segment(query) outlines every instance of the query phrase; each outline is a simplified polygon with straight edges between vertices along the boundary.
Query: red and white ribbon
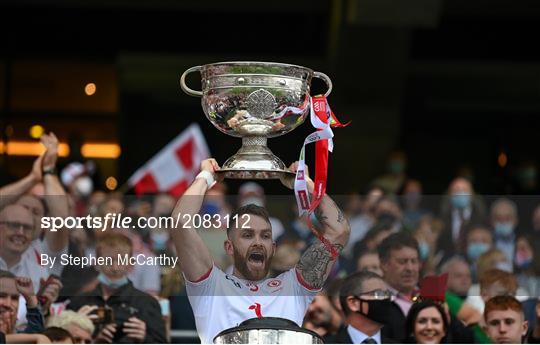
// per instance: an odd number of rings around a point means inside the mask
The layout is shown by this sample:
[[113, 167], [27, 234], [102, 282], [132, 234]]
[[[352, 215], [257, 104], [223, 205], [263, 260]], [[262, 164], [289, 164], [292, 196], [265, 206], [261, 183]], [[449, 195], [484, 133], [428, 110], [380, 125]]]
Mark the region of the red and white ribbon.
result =
[[[313, 96], [310, 101], [311, 105], [310, 118], [312, 124], [317, 130], [306, 137], [303, 144], [300, 154], [298, 167], [295, 178], [294, 189], [300, 218], [307, 215], [308, 222], [310, 227], [313, 232], [325, 246], [334, 259], [338, 254], [334, 247], [320, 234], [316, 230], [312, 225], [309, 217], [312, 212], [318, 207], [326, 193], [326, 189], [328, 165], [328, 152], [333, 152], [333, 132], [331, 127], [343, 127], [348, 125], [339, 122], [331, 110], [325, 96]], [[315, 158], [315, 174], [313, 200], [310, 199], [306, 181], [305, 171], [306, 167], [305, 162], [305, 146], [310, 143], [315, 143], [316, 147]]]
[[[329, 122], [329, 113], [327, 112], [328, 106], [324, 96], [320, 96], [311, 98], [311, 106], [310, 119], [312, 124], [317, 130], [306, 137], [303, 144], [300, 154], [298, 168], [296, 174], [294, 188], [300, 218], [305, 216], [317, 207], [325, 193], [328, 161], [328, 151], [333, 151], [333, 143], [332, 138], [334, 135]], [[316, 157], [315, 180], [314, 201], [310, 201], [305, 175], [305, 145], [316, 142]]]

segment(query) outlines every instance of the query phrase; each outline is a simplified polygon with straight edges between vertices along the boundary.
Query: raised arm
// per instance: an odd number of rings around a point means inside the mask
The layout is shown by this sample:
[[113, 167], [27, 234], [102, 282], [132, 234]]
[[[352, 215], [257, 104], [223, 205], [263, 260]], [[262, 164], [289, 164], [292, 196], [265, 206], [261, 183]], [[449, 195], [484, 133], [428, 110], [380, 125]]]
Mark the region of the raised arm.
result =
[[[198, 234], [196, 229], [192, 227], [192, 222], [188, 223], [188, 219], [192, 219], [193, 215], [198, 214], [202, 206], [205, 194], [209, 188], [206, 177], [197, 177], [194, 181], [188, 188], [177, 203], [173, 211], [172, 216], [174, 220], [179, 219], [178, 227], [169, 231], [174, 241], [181, 268], [188, 280], [193, 281], [197, 281], [207, 273], [211, 268], [213, 264], [213, 260], [209, 251], [202, 239]], [[220, 167], [214, 159], [206, 159], [201, 164], [201, 172], [207, 172], [215, 180], [219, 179], [215, 172]]]
[[[65, 217], [69, 216], [69, 206], [66, 193], [60, 182], [58, 176], [55, 172], [58, 155], [58, 140], [52, 131], [50, 134], [46, 134], [41, 137], [41, 143], [45, 146], [46, 150], [43, 156], [42, 166], [45, 201], [49, 210], [50, 215], [56, 217]], [[53, 252], [59, 252], [68, 246], [69, 236], [69, 232], [65, 229], [59, 229], [53, 232], [45, 229], [45, 239], [49, 248]]]
[[17, 181], [0, 188], [0, 209], [14, 202], [29, 190], [36, 184], [41, 181], [42, 177], [42, 165], [43, 155], [34, 160], [32, 171], [28, 175]]
[[[332, 199], [326, 194], [314, 213], [318, 221], [322, 227], [322, 235], [331, 246], [339, 253], [347, 243], [350, 235], [350, 226], [342, 211]], [[332, 256], [332, 254], [325, 244], [319, 241], [313, 244], [303, 253], [296, 267], [297, 270], [307, 284], [314, 288], [318, 288], [322, 287], [330, 272], [337, 258]], [[314, 187], [313, 181], [307, 177], [307, 183], [309, 194], [313, 193]], [[290, 170], [296, 173], [297, 167], [296, 162], [291, 165]], [[286, 181], [282, 181], [287, 187], [291, 188], [294, 182]]]

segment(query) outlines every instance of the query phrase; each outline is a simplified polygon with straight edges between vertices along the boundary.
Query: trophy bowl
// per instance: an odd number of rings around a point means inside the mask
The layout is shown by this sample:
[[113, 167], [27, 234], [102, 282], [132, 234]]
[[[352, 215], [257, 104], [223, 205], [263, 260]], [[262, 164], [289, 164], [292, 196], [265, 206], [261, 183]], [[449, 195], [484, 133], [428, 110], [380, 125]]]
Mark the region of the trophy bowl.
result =
[[[267, 139], [283, 135], [291, 131], [303, 123], [310, 110], [310, 85], [313, 77], [323, 79], [328, 87], [325, 97], [329, 95], [332, 89], [331, 80], [325, 74], [300, 66], [288, 64], [268, 62], [253, 62], [223, 62], [191, 67], [181, 75], [180, 84], [183, 91], [192, 96], [200, 97], [203, 110], [207, 118], [217, 129], [226, 134], [242, 138], [242, 148], [225, 162], [219, 172], [226, 178], [249, 179], [275, 179], [290, 173], [285, 165], [267, 146]], [[186, 76], [193, 72], [201, 72], [202, 91], [194, 91], [185, 84]]]
[[265, 317], [261, 318], [255, 318], [244, 321], [239, 326], [224, 330], [212, 339], [215, 344], [323, 344], [321, 337], [314, 332], [298, 326], [292, 321], [286, 319], [274, 317]]

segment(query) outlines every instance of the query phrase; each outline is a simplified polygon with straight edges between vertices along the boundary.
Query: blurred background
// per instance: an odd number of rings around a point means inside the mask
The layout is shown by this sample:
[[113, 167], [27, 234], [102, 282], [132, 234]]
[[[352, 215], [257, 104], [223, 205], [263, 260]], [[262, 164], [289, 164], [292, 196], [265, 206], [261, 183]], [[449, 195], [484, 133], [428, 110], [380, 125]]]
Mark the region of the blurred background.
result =
[[[2, 0], [0, 4], [0, 28], [3, 34], [0, 47], [1, 181], [3, 185], [28, 172], [39, 148], [37, 139], [43, 131], [55, 131], [61, 142], [61, 166], [71, 161], [92, 160], [97, 164], [96, 185], [113, 190], [122, 185], [130, 175], [193, 121], [201, 126], [212, 155], [222, 162], [238, 149], [241, 141], [218, 132], [205, 118], [198, 99], [187, 96], [179, 89], [179, 75], [193, 65], [232, 60], [260, 60], [298, 64], [329, 74], [335, 85], [329, 101], [341, 121], [353, 121], [349, 127], [336, 130], [335, 153], [330, 157], [329, 190], [332, 194], [359, 191], [377, 176], [397, 168], [424, 182], [424, 194], [442, 194], [452, 177], [459, 175], [472, 179], [477, 190], [483, 193], [538, 194], [538, 130], [540, 126], [540, 51], [537, 46], [540, 9], [535, 0], [326, 0], [267, 1], [93, 0]], [[304, 137], [312, 130], [307, 122], [291, 134], [269, 141], [270, 148], [287, 163], [296, 160]], [[392, 153], [405, 158], [401, 167], [391, 164]], [[313, 81], [312, 95], [325, 90], [321, 81]], [[192, 76], [188, 80], [194, 89], [200, 86], [198, 77]]]

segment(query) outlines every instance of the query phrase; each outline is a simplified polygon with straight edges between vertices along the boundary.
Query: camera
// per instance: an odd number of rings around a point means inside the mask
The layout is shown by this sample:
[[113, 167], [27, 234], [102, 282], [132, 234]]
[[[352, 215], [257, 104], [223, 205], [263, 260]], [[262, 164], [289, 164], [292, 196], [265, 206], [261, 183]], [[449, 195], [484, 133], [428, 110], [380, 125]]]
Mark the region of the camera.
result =
[[108, 306], [103, 306], [105, 307], [99, 307], [95, 310], [95, 314], [98, 316], [92, 320], [94, 324], [101, 325], [109, 324], [115, 322], [115, 318], [113, 309], [112, 308]]
[[130, 306], [124, 303], [113, 306], [114, 310], [114, 321], [113, 321], [116, 325], [116, 331], [114, 335], [113, 342], [116, 343], [132, 343], [133, 341], [128, 338], [123, 331], [124, 323], [128, 322], [129, 318], [133, 317], [138, 315], [138, 309]]

